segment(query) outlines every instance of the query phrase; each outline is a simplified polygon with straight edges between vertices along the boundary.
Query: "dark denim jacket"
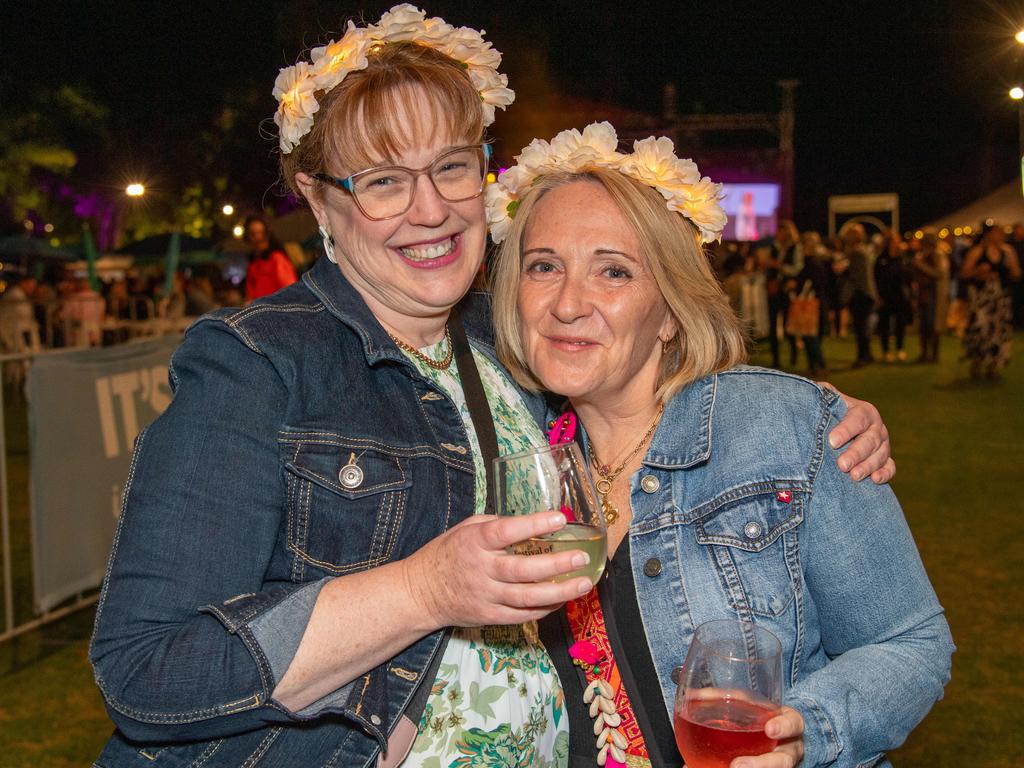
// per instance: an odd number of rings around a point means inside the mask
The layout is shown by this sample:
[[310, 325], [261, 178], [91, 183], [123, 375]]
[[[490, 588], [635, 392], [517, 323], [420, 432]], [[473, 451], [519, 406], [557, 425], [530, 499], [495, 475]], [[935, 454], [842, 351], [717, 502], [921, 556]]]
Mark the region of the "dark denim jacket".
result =
[[[288, 711], [270, 697], [294, 654], [320, 590], [327, 580], [404, 558], [473, 512], [474, 466], [468, 437], [456, 406], [406, 360], [335, 266], [323, 258], [300, 282], [242, 310], [224, 310], [196, 321], [171, 361], [170, 377], [175, 396], [166, 412], [139, 435], [97, 615], [90, 655], [98, 684], [117, 729], [96, 764], [103, 767], [138, 766], [361, 766], [373, 761], [405, 707], [440, 640], [440, 632], [422, 639], [394, 658], [301, 712]], [[479, 294], [464, 301], [467, 332], [478, 349], [493, 356], [484, 300]], [[358, 485], [340, 483], [339, 472], [353, 458], [364, 474]], [[540, 418], [541, 402], [528, 400]]]

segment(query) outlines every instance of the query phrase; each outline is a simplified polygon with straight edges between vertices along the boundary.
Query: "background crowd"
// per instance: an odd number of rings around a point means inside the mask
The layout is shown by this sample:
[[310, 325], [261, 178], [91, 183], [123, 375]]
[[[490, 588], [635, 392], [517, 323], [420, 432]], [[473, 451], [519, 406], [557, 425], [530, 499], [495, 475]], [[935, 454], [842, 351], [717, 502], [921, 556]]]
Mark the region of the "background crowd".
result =
[[1024, 223], [1004, 228], [989, 219], [975, 238], [927, 229], [907, 241], [891, 230], [868, 236], [860, 223], [845, 227], [842, 236], [824, 240], [817, 231], [800, 232], [791, 221], [781, 221], [775, 237], [756, 242], [722, 242], [714, 248], [715, 265], [735, 311], [742, 318], [752, 338], [768, 342], [774, 367], [782, 367], [784, 349], [790, 369], [801, 365], [801, 349], [809, 376], [820, 377], [829, 370], [820, 345], [823, 337], [855, 338], [857, 346], [854, 368], [877, 362], [896, 363], [907, 361], [906, 340], [909, 331], [920, 334], [919, 363], [937, 363], [940, 335], [950, 333], [964, 340], [963, 352], [972, 377], [995, 377], [1009, 361], [1011, 330], [1024, 327], [1024, 296], [1020, 265], [1024, 249]]
[[[823, 337], [853, 338], [858, 346], [854, 368], [877, 362], [907, 362], [906, 339], [910, 332], [920, 336], [918, 363], [937, 363], [940, 336], [948, 333], [964, 340], [963, 354], [972, 377], [995, 377], [1009, 361], [1011, 330], [1024, 328], [1024, 283], [1019, 276], [1024, 255], [1024, 222], [1004, 228], [989, 220], [974, 237], [930, 230], [905, 240], [892, 230], [868, 235], [859, 223], [844, 228], [842, 236], [825, 239], [816, 231], [800, 231], [793, 222], [783, 220], [774, 238], [751, 242], [722, 241], [710, 253], [735, 311], [743, 320], [752, 339], [769, 345], [773, 367], [799, 368], [813, 378], [825, 376], [829, 369], [821, 347]], [[130, 271], [92, 282], [85, 276], [50, 271], [39, 277], [13, 275], [0, 298], [0, 352], [15, 353], [70, 346], [96, 346], [183, 330], [192, 319], [220, 306], [240, 306], [295, 281], [305, 265], [295, 265], [260, 216], [247, 219], [244, 239], [250, 250], [246, 274], [234, 274], [214, 262], [177, 271], [169, 285], [160, 270]]]
[[46, 348], [97, 346], [118, 343], [134, 338], [182, 331], [194, 318], [221, 306], [240, 306], [297, 281], [297, 269], [262, 217], [252, 216], [246, 220], [244, 238], [249, 249], [248, 266], [244, 273], [234, 273], [223, 264], [210, 263], [175, 271], [169, 283], [160, 268], [120, 270], [94, 279], [68, 270], [43, 269], [39, 275], [11, 273], [0, 297], [0, 352], [15, 353], [36, 352]]

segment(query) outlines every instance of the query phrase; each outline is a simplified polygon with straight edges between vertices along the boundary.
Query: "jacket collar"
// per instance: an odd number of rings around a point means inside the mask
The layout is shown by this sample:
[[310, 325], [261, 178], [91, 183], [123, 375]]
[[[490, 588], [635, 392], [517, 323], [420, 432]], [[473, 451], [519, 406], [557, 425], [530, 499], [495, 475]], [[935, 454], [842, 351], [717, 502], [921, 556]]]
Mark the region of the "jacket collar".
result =
[[709, 460], [712, 448], [712, 421], [718, 381], [718, 375], [712, 375], [689, 384], [666, 404], [664, 413], [643, 462], [647, 466], [666, 469], [676, 469], [687, 468]]
[[[303, 283], [325, 306], [327, 310], [357, 334], [361, 341], [368, 364], [374, 365], [383, 361], [392, 361], [410, 365], [407, 357], [396, 346], [359, 293], [344, 276], [338, 266], [322, 256], [302, 277]], [[458, 305], [461, 310], [467, 335], [475, 341], [483, 343], [489, 347], [493, 344], [490, 322], [489, 295], [479, 292], [470, 292]]]

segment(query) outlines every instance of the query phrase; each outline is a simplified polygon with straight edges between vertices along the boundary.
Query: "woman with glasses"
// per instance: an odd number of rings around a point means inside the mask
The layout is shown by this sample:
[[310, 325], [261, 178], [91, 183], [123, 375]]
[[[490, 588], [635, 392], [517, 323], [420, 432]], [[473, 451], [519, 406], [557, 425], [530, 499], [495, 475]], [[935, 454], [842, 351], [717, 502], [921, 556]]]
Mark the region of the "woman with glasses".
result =
[[[171, 362], [174, 401], [138, 440], [90, 652], [98, 683], [117, 728], [97, 765], [352, 766], [565, 765], [568, 738], [560, 685], [533, 622], [592, 587], [588, 579], [552, 580], [580, 565], [579, 551], [530, 557], [505, 554], [508, 545], [558, 529], [565, 518], [547, 513], [501, 520], [486, 515], [489, 458], [539, 444], [543, 403], [517, 389], [494, 359], [486, 297], [467, 293], [482, 264], [487, 232], [482, 193], [490, 155], [482, 131], [513, 98], [497, 68], [501, 56], [476, 33], [400, 5], [369, 27], [355, 27], [280, 74], [275, 89], [283, 174], [289, 186], [307, 200], [319, 224], [327, 255], [297, 283], [241, 310], [225, 310], [196, 322]], [[865, 407], [845, 432], [860, 431], [858, 471], [891, 475], [887, 446], [873, 408]]]

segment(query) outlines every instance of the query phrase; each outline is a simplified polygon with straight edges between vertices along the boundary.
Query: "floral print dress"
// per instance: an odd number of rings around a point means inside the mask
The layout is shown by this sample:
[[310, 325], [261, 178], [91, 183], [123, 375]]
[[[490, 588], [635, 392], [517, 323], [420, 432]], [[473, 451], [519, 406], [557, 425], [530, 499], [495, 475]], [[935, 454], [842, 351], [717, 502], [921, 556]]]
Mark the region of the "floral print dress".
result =
[[[568, 722], [564, 712], [564, 696], [554, 666], [539, 639], [535, 622], [521, 625], [455, 629], [443, 655], [434, 684], [419, 725], [419, 734], [402, 768], [566, 768], [568, 761]], [[547, 443], [512, 382], [489, 358], [474, 349], [474, 357], [494, 422], [500, 456]], [[407, 353], [421, 374], [435, 383], [458, 406], [472, 446], [476, 473], [475, 492], [476, 515], [484, 511], [487, 491], [485, 466], [454, 361], [447, 370], [436, 370]], [[441, 359], [448, 350], [444, 341], [419, 351], [434, 359]]]

